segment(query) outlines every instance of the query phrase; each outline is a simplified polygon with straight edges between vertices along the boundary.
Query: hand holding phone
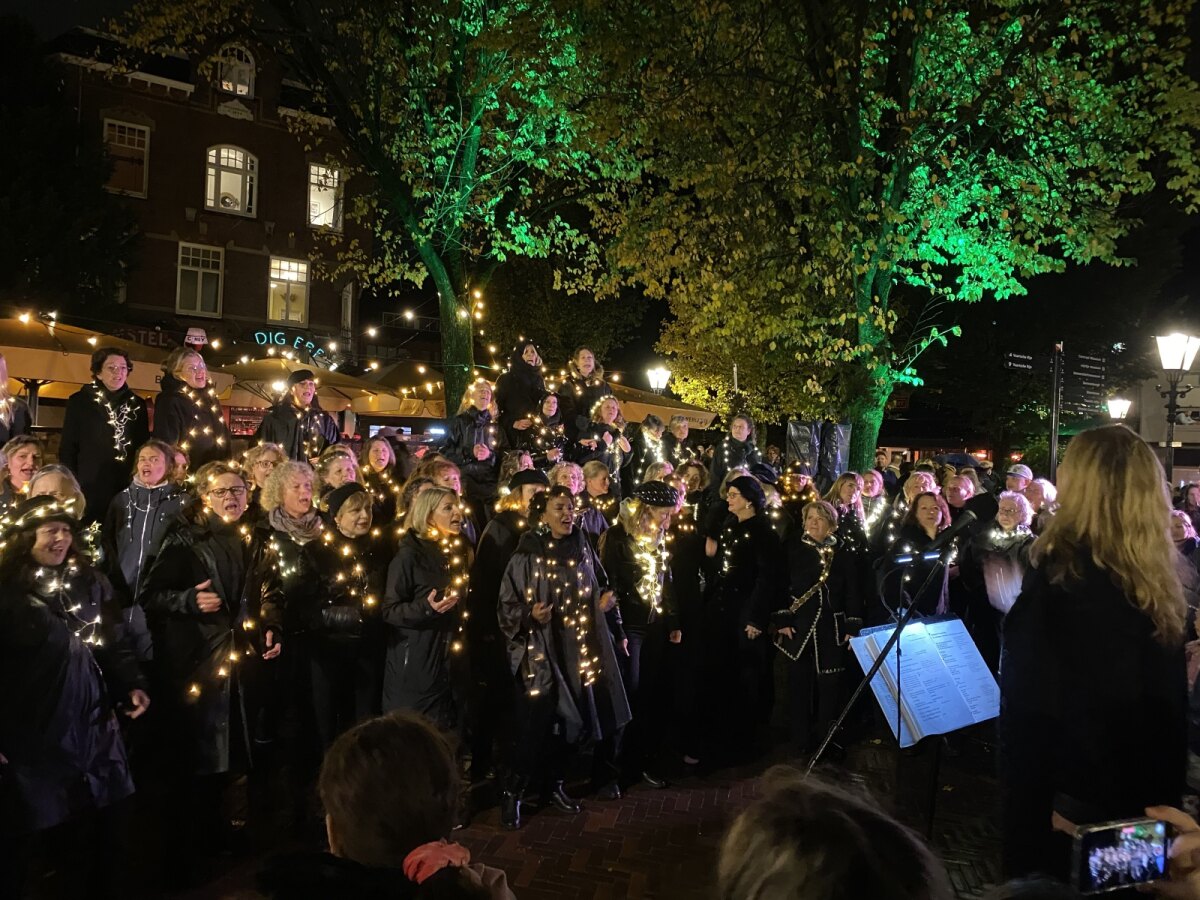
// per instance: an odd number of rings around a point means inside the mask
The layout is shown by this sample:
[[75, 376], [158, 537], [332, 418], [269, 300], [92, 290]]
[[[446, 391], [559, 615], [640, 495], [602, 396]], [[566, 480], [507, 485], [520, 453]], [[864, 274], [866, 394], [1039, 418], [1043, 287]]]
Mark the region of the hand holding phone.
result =
[[1152, 818], [1141, 818], [1086, 826], [1079, 829], [1075, 837], [1072, 883], [1082, 894], [1093, 895], [1161, 881], [1167, 877], [1167, 864], [1171, 842], [1167, 821]]

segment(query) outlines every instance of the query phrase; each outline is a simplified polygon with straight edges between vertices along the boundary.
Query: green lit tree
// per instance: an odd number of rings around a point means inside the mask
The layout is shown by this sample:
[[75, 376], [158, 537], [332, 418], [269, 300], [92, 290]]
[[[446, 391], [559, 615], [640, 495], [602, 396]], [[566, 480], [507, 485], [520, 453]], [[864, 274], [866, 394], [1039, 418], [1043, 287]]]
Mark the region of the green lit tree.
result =
[[[1127, 265], [1118, 241], [1138, 225], [1129, 203], [1158, 186], [1191, 213], [1200, 197], [1195, 142], [1200, 93], [1186, 72], [1190, 0], [1056, 0], [1052, 2], [921, 0], [701, 0], [686, 7], [608, 0], [589, 5], [590, 33], [616, 75], [608, 112], [626, 124], [622, 136], [644, 161], [647, 176], [627, 191], [624, 203], [597, 210], [613, 241], [608, 257], [615, 282], [632, 281], [669, 300], [673, 316], [660, 347], [675, 357], [676, 389], [688, 400], [709, 396], [762, 413], [846, 416], [853, 422], [851, 465], [869, 465], [887, 400], [897, 384], [921, 382], [915, 370], [923, 354], [954, 339], [956, 303], [1021, 296], [1028, 278], [1096, 260]], [[740, 397], [731, 390], [732, 363], [739, 363]]]
[[454, 409], [472, 372], [476, 298], [482, 296], [495, 269], [511, 256], [544, 257], [552, 253], [587, 257], [592, 248], [586, 235], [562, 215], [579, 197], [608, 183], [574, 108], [563, 97], [585, 89], [596, 75], [576, 53], [570, 26], [543, 0], [420, 2], [416, 0], [342, 0], [326, 5], [298, 0], [141, 0], [119, 30], [136, 50], [186, 49], [207, 59], [229, 40], [270, 48], [287, 72], [313, 90], [313, 111], [330, 120], [371, 186], [347, 213], [372, 228], [371, 245], [330, 236], [339, 264], [384, 289], [404, 279], [420, 284], [429, 279], [438, 292], [448, 408]]

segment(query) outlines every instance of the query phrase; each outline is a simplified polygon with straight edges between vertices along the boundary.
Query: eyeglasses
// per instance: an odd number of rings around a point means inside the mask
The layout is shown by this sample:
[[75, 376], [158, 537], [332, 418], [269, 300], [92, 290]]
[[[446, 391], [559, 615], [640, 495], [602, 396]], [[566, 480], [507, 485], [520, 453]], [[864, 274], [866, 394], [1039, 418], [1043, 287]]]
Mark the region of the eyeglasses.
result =
[[254, 463], [255, 468], [273, 468], [278, 464], [278, 460], [260, 460]]
[[246, 489], [243, 485], [239, 487], [235, 487], [212, 489], [209, 491], [209, 495], [219, 500], [229, 497], [240, 497], [246, 495]]
[[998, 512], [1013, 515], [1019, 514], [1019, 510], [1015, 507], [1010, 507], [1000, 506], [998, 508]]
[[207, 372], [207, 366], [202, 363], [200, 364], [192, 365], [184, 367], [184, 371], [190, 374], [196, 374], [204, 372]]

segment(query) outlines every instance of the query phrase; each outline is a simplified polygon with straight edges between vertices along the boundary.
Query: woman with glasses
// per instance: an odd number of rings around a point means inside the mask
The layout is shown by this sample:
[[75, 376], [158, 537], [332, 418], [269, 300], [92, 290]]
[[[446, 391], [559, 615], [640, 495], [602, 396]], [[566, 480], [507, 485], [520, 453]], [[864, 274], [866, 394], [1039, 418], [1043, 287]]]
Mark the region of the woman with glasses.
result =
[[76, 474], [86, 499], [84, 524], [102, 520], [113, 497], [131, 482], [134, 453], [150, 438], [147, 404], [128, 387], [127, 382], [132, 366], [127, 351], [107, 346], [92, 354], [91, 369], [94, 381], [74, 394], [67, 402], [58, 459]]
[[[170, 807], [176, 811], [171, 846], [184, 858], [173, 861], [190, 867], [199, 848], [218, 846], [230, 831], [230, 822], [222, 817], [222, 795], [233, 773], [254, 771], [259, 734], [257, 729], [281, 652], [283, 600], [274, 550], [253, 530], [241, 527], [249, 490], [241, 473], [224, 462], [213, 462], [196, 472], [199, 501], [167, 536], [146, 577], [140, 600], [151, 629], [155, 650], [155, 699], [163, 714], [163, 733], [171, 735], [172, 770], [178, 779]], [[252, 818], [264, 813], [252, 805]]]
[[154, 437], [179, 447], [188, 454], [189, 464], [193, 471], [208, 462], [227, 459], [231, 457], [231, 440], [215, 388], [209, 385], [207, 366], [199, 353], [190, 347], [181, 347], [171, 352], [162, 364], [161, 392], [154, 405]]
[[287, 461], [287, 457], [281, 445], [269, 442], [262, 442], [248, 449], [243, 456], [242, 473], [250, 490], [248, 508], [243, 519], [250, 525], [256, 524], [265, 514], [261, 506], [261, 493], [271, 474], [277, 466]]

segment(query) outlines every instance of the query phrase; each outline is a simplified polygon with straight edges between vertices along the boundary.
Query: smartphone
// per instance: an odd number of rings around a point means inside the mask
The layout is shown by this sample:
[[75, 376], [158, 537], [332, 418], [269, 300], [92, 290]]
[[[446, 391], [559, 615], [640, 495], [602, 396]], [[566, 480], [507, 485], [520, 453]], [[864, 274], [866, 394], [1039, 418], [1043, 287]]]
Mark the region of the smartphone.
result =
[[1150, 819], [1141, 818], [1093, 825], [1082, 827], [1075, 837], [1072, 882], [1078, 891], [1085, 895], [1099, 894], [1165, 879], [1171, 836], [1167, 823]]

